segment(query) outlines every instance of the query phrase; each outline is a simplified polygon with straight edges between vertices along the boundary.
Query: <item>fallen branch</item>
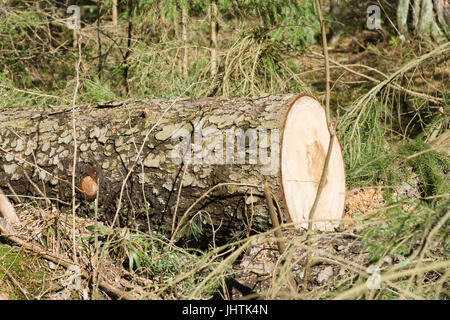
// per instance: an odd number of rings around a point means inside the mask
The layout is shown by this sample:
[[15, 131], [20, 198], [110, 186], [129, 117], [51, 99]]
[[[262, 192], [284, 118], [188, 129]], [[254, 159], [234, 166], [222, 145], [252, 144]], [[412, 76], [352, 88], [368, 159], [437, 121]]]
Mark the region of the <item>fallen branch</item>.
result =
[[[57, 256], [46, 251], [31, 243], [26, 242], [18, 237], [10, 234], [7, 229], [0, 224], [0, 234], [4, 237], [20, 246], [26, 250], [31, 251], [37, 254], [50, 261], [67, 268], [71, 266], [76, 266], [80, 268], [81, 272], [81, 276], [87, 279], [91, 278], [88, 272], [78, 264], [73, 262]], [[104, 280], [99, 280], [99, 286], [103, 289], [108, 291], [115, 295], [119, 299], [131, 300], [136, 299], [128, 293], [115, 287]]]
[[[444, 100], [442, 98], [434, 97], [421, 92], [417, 92], [403, 87], [395, 83], [388, 83], [387, 85], [392, 88], [402, 91], [413, 96], [435, 102], [436, 103], [440, 103]], [[340, 64], [340, 63], [330, 58], [328, 60], [337, 66], [342, 68], [347, 71], [354, 74], [367, 79], [379, 85], [382, 81], [352, 69], [347, 65]], [[370, 70], [378, 73], [382, 75], [387, 79], [389, 78], [387, 75], [374, 68], [360, 64], [351, 66], [358, 66], [366, 68]], [[312, 54], [317, 56], [324, 57], [324, 55], [316, 52], [312, 52]]]

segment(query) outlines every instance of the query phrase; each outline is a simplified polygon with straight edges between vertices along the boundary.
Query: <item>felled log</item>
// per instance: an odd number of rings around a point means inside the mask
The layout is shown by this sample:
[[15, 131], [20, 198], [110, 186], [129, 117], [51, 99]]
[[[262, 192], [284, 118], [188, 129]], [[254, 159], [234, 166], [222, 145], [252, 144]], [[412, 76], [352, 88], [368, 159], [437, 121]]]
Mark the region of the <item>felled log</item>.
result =
[[[266, 230], [271, 226], [263, 190], [266, 178], [287, 220], [301, 222], [307, 220], [308, 209], [314, 200], [314, 193], [321, 173], [328, 141], [323, 138], [327, 134], [323, 108], [316, 99], [308, 96], [277, 95], [255, 99], [245, 98], [163, 99], [126, 101], [118, 103], [79, 106], [76, 110], [76, 130], [77, 160], [75, 170], [77, 196], [82, 204], [78, 210], [78, 214], [92, 214], [92, 201], [98, 196], [100, 218], [111, 222], [118, 211], [118, 225], [137, 227], [144, 230], [161, 228], [170, 232], [183, 215], [187, 214], [185, 221], [202, 226], [204, 233], [230, 236], [253, 230]], [[39, 198], [57, 199], [57, 203], [71, 202], [74, 145], [71, 107], [53, 107], [42, 108], [15, 107], [3, 110], [0, 116], [0, 188], [9, 184], [18, 196], [32, 196]], [[333, 187], [323, 193], [324, 204], [316, 215], [321, 219], [338, 219], [342, 217], [345, 188], [344, 167], [338, 141], [327, 179]], [[188, 212], [185, 211], [212, 187], [221, 183], [229, 183], [213, 190]], [[317, 229], [329, 230], [337, 226], [338, 220], [330, 224], [314, 224]], [[285, 164], [280, 168], [281, 134], [288, 144], [281, 158]], [[288, 109], [295, 119], [295, 123], [285, 122]], [[306, 189], [291, 187], [296, 184], [308, 184]], [[307, 116], [309, 109], [314, 110], [314, 115]], [[297, 126], [306, 130], [296, 132]], [[281, 187], [281, 175], [285, 184]]]

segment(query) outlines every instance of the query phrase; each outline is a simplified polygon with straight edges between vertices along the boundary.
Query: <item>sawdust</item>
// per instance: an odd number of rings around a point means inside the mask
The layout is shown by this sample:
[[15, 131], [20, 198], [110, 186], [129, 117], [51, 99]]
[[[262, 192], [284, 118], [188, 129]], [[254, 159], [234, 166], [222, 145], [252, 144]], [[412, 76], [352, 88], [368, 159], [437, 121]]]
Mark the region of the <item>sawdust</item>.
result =
[[344, 219], [351, 219], [357, 211], [358, 212], [366, 213], [377, 209], [383, 204], [384, 194], [382, 188], [378, 187], [371, 187], [365, 188], [357, 189], [350, 191], [347, 196], [345, 201], [344, 212]]

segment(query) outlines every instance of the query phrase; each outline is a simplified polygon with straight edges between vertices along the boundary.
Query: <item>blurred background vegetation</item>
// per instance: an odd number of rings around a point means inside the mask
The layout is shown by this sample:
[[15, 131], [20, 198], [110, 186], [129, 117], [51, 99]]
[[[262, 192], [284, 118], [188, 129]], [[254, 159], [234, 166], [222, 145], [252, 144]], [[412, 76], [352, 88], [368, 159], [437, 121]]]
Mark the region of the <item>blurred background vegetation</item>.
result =
[[[78, 104], [105, 101], [156, 97], [261, 96], [273, 94], [306, 92], [323, 99], [325, 93], [324, 66], [320, 42], [320, 28], [313, 0], [182, 0], [32, 1], [0, 0], [0, 108], [57, 105], [70, 104], [75, 86], [75, 67], [79, 57], [78, 40], [82, 51], [81, 77]], [[450, 123], [448, 58], [450, 13], [448, 1], [416, 0], [380, 1], [332, 0], [321, 2], [325, 14], [330, 53], [332, 86], [331, 101], [334, 122], [343, 148], [349, 190], [373, 187], [383, 190], [383, 206], [373, 215], [359, 210], [353, 217], [366, 221], [360, 235], [371, 261], [380, 261], [387, 255], [449, 261], [448, 220], [442, 221], [449, 209]], [[156, 265], [152, 254], [134, 244], [133, 250], [123, 250], [130, 266], [150, 261], [152, 268]], [[68, 5], [78, 5], [81, 9], [81, 30], [71, 30], [66, 26]], [[380, 10], [380, 29], [370, 29], [367, 24], [368, 16], [367, 8], [375, 4]], [[427, 239], [435, 225], [441, 226], [431, 245]]]

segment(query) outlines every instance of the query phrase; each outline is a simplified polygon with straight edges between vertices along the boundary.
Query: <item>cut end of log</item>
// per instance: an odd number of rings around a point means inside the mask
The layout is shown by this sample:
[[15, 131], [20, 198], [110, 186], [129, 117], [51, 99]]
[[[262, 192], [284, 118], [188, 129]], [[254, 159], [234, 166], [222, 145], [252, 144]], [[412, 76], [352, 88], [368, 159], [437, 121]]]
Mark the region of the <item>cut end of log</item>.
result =
[[[325, 110], [317, 99], [310, 96], [304, 95], [298, 97], [291, 106], [286, 116], [283, 132], [281, 149], [280, 174], [283, 193], [288, 215], [298, 228], [307, 228], [310, 212], [316, 196], [326, 157], [330, 138], [327, 125]], [[313, 229], [324, 231], [331, 231], [338, 226], [343, 215], [346, 188], [345, 183], [345, 168], [341, 148], [337, 137], [335, 137], [327, 174], [322, 191], [314, 217]]]
[[98, 189], [98, 185], [96, 181], [90, 176], [85, 176], [81, 181], [81, 189], [83, 193], [86, 197], [87, 199], [91, 200], [96, 198]]

